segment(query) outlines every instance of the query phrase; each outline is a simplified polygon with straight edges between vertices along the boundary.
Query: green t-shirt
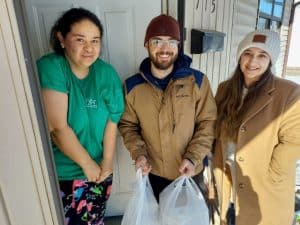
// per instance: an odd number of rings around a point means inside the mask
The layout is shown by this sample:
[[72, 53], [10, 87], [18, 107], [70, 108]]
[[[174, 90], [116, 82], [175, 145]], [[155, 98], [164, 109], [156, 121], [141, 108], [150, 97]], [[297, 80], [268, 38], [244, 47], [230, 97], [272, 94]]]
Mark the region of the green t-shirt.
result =
[[[108, 119], [117, 124], [124, 110], [124, 100], [123, 96], [122, 85], [118, 75], [112, 66], [99, 59], [96, 60], [91, 66], [88, 75], [83, 79], [78, 79], [71, 70], [68, 62], [64, 57], [53, 53], [44, 56], [37, 61], [38, 70], [42, 89], [50, 89], [68, 94], [68, 107], [67, 120], [68, 124], [73, 130], [82, 146], [87, 150], [90, 155], [97, 163], [101, 162], [103, 154], [103, 140], [105, 127]], [[52, 144], [55, 162], [59, 180], [65, 180], [84, 179], [85, 175], [79, 165], [74, 162], [60, 151], [55, 144]]]

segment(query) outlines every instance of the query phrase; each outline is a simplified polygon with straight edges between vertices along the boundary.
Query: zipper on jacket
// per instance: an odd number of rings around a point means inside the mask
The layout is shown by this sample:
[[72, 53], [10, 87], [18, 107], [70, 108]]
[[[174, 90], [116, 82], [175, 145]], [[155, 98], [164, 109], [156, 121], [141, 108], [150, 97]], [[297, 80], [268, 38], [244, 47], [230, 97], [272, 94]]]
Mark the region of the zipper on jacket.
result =
[[165, 99], [163, 95], [161, 101], [164, 106], [165, 103]]
[[[163, 92], [161, 101], [162, 105], [165, 105], [165, 96], [166, 94], [169, 90], [171, 86], [171, 83], [174, 82], [172, 79], [169, 82], [169, 83], [167, 87]], [[172, 134], [174, 134], [176, 126], [175, 118], [174, 107], [173, 103], [175, 102], [171, 102], [171, 108], [173, 116], [172, 129]]]
[[172, 131], [173, 135], [175, 130], [176, 125], [175, 121], [173, 120]]

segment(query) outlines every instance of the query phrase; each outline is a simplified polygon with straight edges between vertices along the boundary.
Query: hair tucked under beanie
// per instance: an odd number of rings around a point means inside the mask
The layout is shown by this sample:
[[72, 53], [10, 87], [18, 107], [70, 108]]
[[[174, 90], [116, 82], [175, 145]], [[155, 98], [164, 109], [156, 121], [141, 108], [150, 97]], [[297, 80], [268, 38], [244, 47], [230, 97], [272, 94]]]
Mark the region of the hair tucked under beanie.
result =
[[273, 65], [275, 64], [277, 60], [280, 53], [280, 38], [278, 33], [273, 31], [267, 30], [256, 30], [252, 32], [246, 35], [246, 36], [240, 43], [238, 47], [237, 54], [237, 61], [239, 61], [241, 54], [247, 49], [253, 47], [259, 48], [266, 52], [270, 57]]
[[145, 37], [144, 41], [144, 45], [147, 43], [150, 38], [157, 36], [169, 36], [175, 39], [176, 40], [180, 41], [180, 31], [179, 24], [173, 17], [166, 15], [162, 14], [152, 19], [147, 28]]

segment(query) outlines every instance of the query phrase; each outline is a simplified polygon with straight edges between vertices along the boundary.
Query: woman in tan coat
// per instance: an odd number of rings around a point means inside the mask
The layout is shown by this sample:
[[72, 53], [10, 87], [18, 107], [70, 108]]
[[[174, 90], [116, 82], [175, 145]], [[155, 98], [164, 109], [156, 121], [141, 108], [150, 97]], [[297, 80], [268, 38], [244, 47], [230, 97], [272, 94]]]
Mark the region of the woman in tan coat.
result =
[[251, 225], [292, 225], [294, 206], [295, 167], [296, 160], [300, 158], [300, 89], [299, 85], [274, 76], [271, 71], [271, 66], [275, 64], [280, 51], [280, 40], [277, 33], [266, 30], [258, 30], [248, 34], [239, 45], [237, 53], [238, 65], [232, 77], [228, 80], [220, 84], [216, 96], [216, 100], [218, 108], [217, 131], [217, 137], [214, 149], [214, 169], [220, 202], [222, 224]]

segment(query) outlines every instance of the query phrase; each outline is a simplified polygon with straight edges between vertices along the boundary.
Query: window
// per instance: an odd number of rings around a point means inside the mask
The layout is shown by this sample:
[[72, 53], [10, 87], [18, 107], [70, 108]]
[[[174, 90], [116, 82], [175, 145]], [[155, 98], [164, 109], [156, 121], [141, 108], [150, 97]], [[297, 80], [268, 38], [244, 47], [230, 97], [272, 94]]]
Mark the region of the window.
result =
[[257, 29], [269, 29], [277, 31], [280, 27], [282, 23], [282, 19], [283, 15], [285, 0], [260, 0], [259, 2], [259, 6], [257, 24]]

